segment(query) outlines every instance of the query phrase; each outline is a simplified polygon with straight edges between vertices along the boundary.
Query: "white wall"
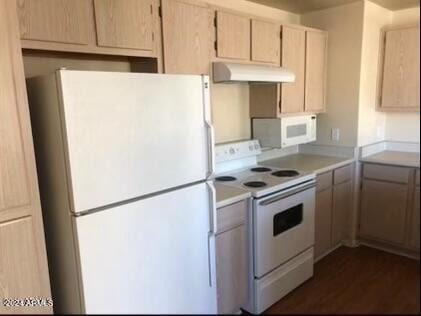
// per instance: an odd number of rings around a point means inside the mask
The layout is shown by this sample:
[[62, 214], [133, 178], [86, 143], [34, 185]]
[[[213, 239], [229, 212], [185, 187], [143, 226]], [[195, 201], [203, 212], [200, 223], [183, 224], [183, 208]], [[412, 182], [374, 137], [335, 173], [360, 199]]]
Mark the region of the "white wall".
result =
[[[318, 136], [317, 144], [325, 145], [356, 146], [358, 139], [358, 119], [359, 101], [360, 73], [362, 44], [364, 1], [360, 1], [350, 4], [316, 11], [302, 15], [301, 20], [304, 25], [325, 30], [329, 32], [328, 48], [327, 93], [326, 103], [327, 109], [327, 113], [319, 115], [318, 120]], [[331, 140], [331, 128], [340, 128], [340, 139], [338, 143]]]
[[[249, 88], [247, 84], [213, 84], [211, 87], [212, 109], [213, 121], [215, 128], [215, 135], [217, 143], [251, 138], [249, 111]], [[300, 16], [292, 13], [272, 8], [244, 0], [204, 0], [213, 5], [230, 9], [245, 13], [254, 16], [258, 16], [286, 23], [300, 24]]]
[[[362, 0], [354, 3], [304, 14], [301, 19], [302, 23], [309, 26], [324, 29], [329, 33], [327, 92], [327, 113], [319, 116], [318, 125], [318, 139], [317, 144], [326, 145], [357, 146], [364, 146], [384, 140], [411, 142], [420, 142], [420, 113], [384, 113], [376, 111], [375, 107], [377, 92], [377, 80], [379, 61], [380, 39], [381, 30], [384, 26], [420, 23], [419, 8], [407, 9], [393, 12], [367, 0]], [[332, 128], [341, 128], [341, 138], [339, 142], [333, 142], [330, 138]]]
[[[392, 141], [415, 142], [420, 143], [420, 113], [386, 113], [386, 139]], [[420, 7], [396, 11], [393, 13], [392, 20], [392, 25], [404, 25], [420, 23]]]
[[378, 58], [380, 49], [381, 35], [381, 29], [385, 26], [390, 24], [392, 19], [392, 12], [376, 4], [369, 1], [364, 1], [364, 11], [363, 38], [361, 64], [359, 104], [358, 133], [358, 146], [363, 146], [385, 140], [386, 124], [386, 115], [382, 112], [376, 111], [377, 85], [378, 70], [379, 66]]

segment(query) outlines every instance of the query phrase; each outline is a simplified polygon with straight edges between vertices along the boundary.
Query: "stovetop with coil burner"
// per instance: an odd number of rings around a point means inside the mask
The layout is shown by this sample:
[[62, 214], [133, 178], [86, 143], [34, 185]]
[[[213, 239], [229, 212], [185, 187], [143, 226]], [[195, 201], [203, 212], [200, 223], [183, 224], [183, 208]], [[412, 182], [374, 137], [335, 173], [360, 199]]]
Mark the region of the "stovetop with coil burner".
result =
[[314, 180], [315, 176], [313, 173], [287, 169], [283, 169], [256, 165], [239, 170], [235, 170], [225, 173], [214, 178], [214, 182], [221, 183], [225, 185], [233, 186], [250, 191], [253, 197], [257, 198], [297, 185], [309, 181]]

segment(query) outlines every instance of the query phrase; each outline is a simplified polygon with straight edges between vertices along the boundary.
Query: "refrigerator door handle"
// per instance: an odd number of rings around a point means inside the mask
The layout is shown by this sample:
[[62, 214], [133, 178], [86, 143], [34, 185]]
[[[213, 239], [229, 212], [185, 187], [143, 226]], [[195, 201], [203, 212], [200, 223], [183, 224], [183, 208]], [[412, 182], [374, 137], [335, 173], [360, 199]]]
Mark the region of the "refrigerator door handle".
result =
[[203, 95], [204, 115], [204, 119], [206, 126], [207, 132], [208, 154], [208, 164], [209, 166], [208, 177], [214, 173], [215, 167], [214, 150], [215, 137], [214, 128], [212, 124], [211, 117], [210, 91], [209, 93], [210, 86], [210, 81], [209, 76], [203, 74], [202, 78], [203, 88]]
[[207, 181], [206, 183], [209, 190], [210, 213], [209, 216], [209, 231], [212, 235], [213, 234], [217, 231], [216, 208], [216, 191], [214, 185], [212, 181]]
[[212, 181], [207, 181], [206, 183], [209, 190], [209, 201], [210, 205], [209, 218], [209, 226], [208, 243], [208, 247], [209, 281], [209, 287], [213, 287], [214, 281], [213, 279], [216, 274], [215, 267], [215, 243], [214, 239], [215, 237], [214, 233], [217, 231], [216, 223], [217, 225], [216, 216], [216, 191]]
[[208, 177], [212, 175], [214, 173], [215, 167], [215, 163], [213, 147], [214, 146], [215, 138], [214, 128], [213, 125], [208, 122], [206, 122], [207, 127], [208, 141], [208, 162], [209, 166]]

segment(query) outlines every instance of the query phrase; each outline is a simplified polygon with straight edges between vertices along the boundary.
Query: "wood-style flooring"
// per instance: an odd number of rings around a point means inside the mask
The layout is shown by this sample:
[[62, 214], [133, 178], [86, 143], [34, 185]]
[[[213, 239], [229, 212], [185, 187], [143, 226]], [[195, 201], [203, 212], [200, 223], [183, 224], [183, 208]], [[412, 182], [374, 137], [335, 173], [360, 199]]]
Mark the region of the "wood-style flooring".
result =
[[314, 277], [305, 283], [267, 310], [264, 314], [420, 314], [420, 263], [421, 262], [362, 246], [357, 248], [351, 248], [341, 247], [324, 258], [315, 265]]

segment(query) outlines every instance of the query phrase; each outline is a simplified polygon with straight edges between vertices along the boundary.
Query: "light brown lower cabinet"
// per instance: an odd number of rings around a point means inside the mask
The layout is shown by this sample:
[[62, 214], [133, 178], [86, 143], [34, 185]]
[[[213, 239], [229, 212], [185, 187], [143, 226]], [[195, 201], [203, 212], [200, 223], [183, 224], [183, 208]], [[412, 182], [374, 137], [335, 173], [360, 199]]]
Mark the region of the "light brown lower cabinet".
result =
[[420, 247], [420, 187], [418, 184], [415, 188], [412, 211], [410, 218], [410, 227], [409, 242], [409, 246], [414, 249], [419, 251]]
[[330, 187], [316, 194], [316, 200], [315, 228], [315, 250], [314, 248], [315, 259], [321, 256], [325, 253], [329, 251], [332, 245], [331, 233], [332, 217], [332, 195], [333, 189]]
[[231, 314], [239, 311], [240, 307], [247, 301], [247, 274], [247, 259], [246, 228], [244, 224], [238, 227], [221, 234], [216, 237], [216, 255], [217, 277], [218, 307], [218, 313], [223, 314]]
[[353, 174], [352, 176], [353, 165], [352, 164], [318, 175], [316, 180], [317, 184], [315, 219], [315, 259], [318, 260], [344, 241], [348, 236], [349, 218], [353, 202]]
[[360, 234], [364, 236], [370, 237], [397, 244], [403, 245], [405, 237], [405, 225], [407, 205], [408, 191], [407, 185], [403, 184], [384, 182], [373, 180], [364, 179], [363, 182], [360, 221]]
[[352, 206], [353, 192], [352, 182], [349, 180], [339, 184], [334, 185], [333, 190], [333, 196], [332, 219], [332, 243], [334, 247], [339, 244], [348, 237], [349, 218]]
[[[223, 223], [218, 219], [221, 228], [226, 230], [218, 232], [215, 239], [216, 255], [217, 293], [218, 314], [232, 314], [238, 312], [243, 305], [247, 302], [248, 294], [248, 259], [249, 261], [248, 252], [246, 218], [248, 204], [243, 201], [225, 207], [218, 210], [219, 215], [227, 211], [228, 216], [224, 217], [227, 223]], [[238, 222], [235, 223], [233, 219]]]
[[385, 248], [389, 248], [394, 251], [398, 250], [414, 252], [419, 252], [420, 246], [420, 189], [416, 174], [420, 172], [413, 168], [401, 167], [365, 163], [363, 167], [360, 218], [359, 235], [365, 240], [379, 244]]

